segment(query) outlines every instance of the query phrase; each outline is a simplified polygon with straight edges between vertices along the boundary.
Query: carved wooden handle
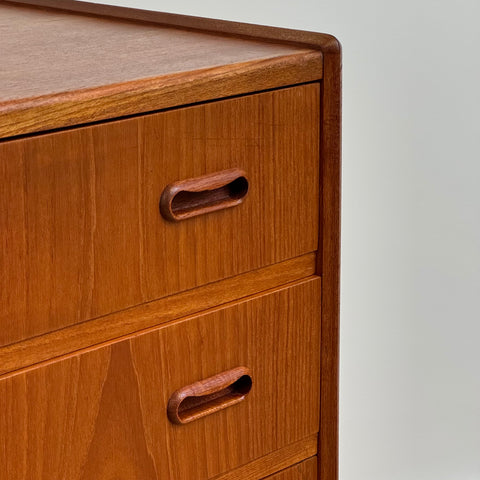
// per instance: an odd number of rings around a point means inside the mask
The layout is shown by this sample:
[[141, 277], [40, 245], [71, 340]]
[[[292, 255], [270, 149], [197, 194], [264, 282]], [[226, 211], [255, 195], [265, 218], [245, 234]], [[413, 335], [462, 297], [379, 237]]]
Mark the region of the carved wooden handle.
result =
[[248, 192], [249, 186], [245, 171], [238, 169], [231, 169], [199, 177], [180, 181], [167, 185], [161, 196], [160, 203], [160, 210], [163, 217], [168, 220], [177, 221], [222, 209], [229, 208], [242, 203]]
[[182, 388], [173, 393], [168, 403], [167, 412], [169, 420], [173, 423], [178, 424], [185, 424], [203, 417], [238, 403], [245, 399], [252, 386], [252, 379], [249, 368], [244, 367], [239, 367], [216, 375]]

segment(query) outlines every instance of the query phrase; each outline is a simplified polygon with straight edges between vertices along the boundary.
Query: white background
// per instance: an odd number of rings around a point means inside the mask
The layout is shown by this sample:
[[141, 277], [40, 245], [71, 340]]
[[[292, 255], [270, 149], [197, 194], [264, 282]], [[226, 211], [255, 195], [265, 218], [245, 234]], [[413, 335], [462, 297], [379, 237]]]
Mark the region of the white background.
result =
[[340, 480], [444, 480], [480, 480], [480, 36], [480, 0], [302, 0], [284, 2], [277, 0], [219, 0], [111, 1], [112, 4], [332, 33], [342, 41], [344, 54], [343, 202], [340, 421]]

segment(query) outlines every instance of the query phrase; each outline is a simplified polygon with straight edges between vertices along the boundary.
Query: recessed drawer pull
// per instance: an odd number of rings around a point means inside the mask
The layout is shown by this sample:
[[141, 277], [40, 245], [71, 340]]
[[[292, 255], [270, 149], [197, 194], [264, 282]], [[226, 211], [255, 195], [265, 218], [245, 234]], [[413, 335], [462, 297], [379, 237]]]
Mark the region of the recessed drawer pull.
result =
[[173, 393], [168, 403], [167, 412], [169, 420], [173, 423], [178, 424], [185, 424], [203, 417], [238, 403], [245, 399], [246, 395], [250, 392], [252, 385], [252, 378], [249, 369], [245, 367], [239, 367], [216, 375], [182, 388]]
[[231, 169], [199, 177], [180, 181], [169, 184], [162, 193], [160, 201], [160, 210], [163, 217], [168, 220], [177, 221], [218, 210], [232, 207], [242, 203], [248, 192], [249, 186], [245, 171], [238, 169]]

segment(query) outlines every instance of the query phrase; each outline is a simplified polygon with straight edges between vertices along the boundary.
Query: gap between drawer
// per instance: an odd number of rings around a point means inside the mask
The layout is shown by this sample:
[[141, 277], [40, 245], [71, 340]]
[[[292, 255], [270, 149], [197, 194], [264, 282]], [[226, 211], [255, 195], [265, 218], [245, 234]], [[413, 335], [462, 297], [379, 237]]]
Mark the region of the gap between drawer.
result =
[[227, 473], [214, 477], [210, 480], [236, 480], [240, 478], [243, 480], [255, 480], [279, 473], [283, 470], [292, 466], [317, 454], [318, 435], [316, 434], [309, 437], [282, 448]]
[[315, 272], [316, 254], [311, 253], [293, 259], [213, 283], [108, 315], [0, 348], [0, 379], [11, 376], [50, 362], [86, 349], [94, 349], [119, 340], [123, 337], [142, 334], [149, 329], [208, 310], [213, 310], [254, 295], [262, 295], [269, 291], [312, 276]]

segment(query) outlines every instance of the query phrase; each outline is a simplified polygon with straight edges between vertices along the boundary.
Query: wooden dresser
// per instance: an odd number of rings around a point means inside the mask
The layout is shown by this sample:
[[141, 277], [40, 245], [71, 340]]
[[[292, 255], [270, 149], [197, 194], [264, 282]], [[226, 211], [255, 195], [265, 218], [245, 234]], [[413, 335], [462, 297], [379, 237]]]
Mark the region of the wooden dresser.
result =
[[0, 480], [315, 480], [336, 480], [337, 473], [340, 156], [340, 45], [328, 35], [61, 0], [0, 3]]

